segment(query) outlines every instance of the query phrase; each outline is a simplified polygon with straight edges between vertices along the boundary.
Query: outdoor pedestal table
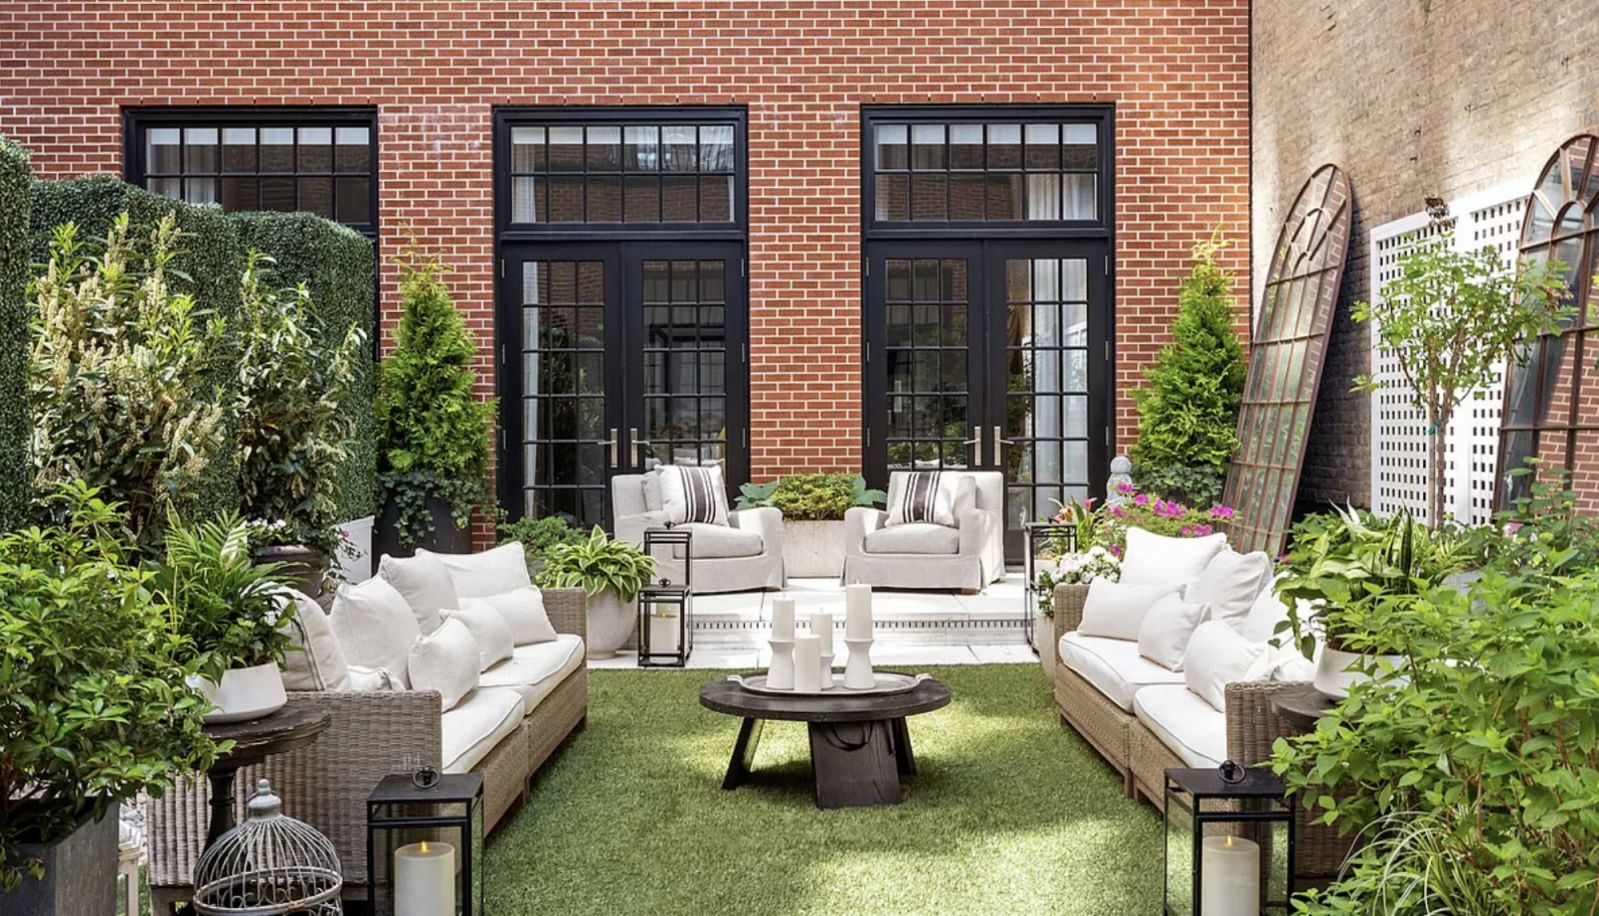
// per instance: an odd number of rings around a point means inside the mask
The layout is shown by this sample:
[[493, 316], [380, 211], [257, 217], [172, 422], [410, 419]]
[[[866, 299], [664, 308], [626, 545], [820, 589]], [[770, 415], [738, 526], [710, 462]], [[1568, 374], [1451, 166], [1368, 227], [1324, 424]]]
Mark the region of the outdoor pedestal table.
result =
[[949, 686], [935, 679], [925, 679], [910, 691], [888, 694], [853, 694], [841, 689], [822, 695], [789, 695], [758, 693], [725, 679], [703, 685], [699, 702], [710, 710], [742, 718], [741, 724], [722, 788], [733, 790], [750, 774], [764, 720], [804, 721], [808, 726], [816, 805], [824, 809], [901, 803], [900, 776], [915, 775], [916, 765], [906, 721], [907, 717], [947, 706], [951, 698]]
[[331, 724], [331, 712], [309, 705], [297, 705], [293, 700], [273, 714], [250, 720], [204, 726], [205, 732], [217, 741], [231, 740], [235, 742], [232, 750], [218, 758], [207, 774], [210, 785], [210, 817], [206, 843], [208, 847], [235, 825], [234, 803], [234, 783], [237, 770], [262, 761], [272, 755], [288, 752], [310, 744]]

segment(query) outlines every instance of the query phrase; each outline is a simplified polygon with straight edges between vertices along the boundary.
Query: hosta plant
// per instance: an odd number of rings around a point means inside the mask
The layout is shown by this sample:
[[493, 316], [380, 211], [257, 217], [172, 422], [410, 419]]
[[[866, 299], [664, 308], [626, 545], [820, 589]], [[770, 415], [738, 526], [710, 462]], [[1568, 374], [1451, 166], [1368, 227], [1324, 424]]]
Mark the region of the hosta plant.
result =
[[538, 574], [537, 582], [543, 588], [582, 588], [592, 598], [610, 588], [624, 602], [631, 602], [641, 588], [648, 584], [654, 569], [654, 559], [626, 542], [611, 540], [600, 526], [596, 526], [586, 539], [573, 543], [556, 544], [547, 551], [544, 566]]

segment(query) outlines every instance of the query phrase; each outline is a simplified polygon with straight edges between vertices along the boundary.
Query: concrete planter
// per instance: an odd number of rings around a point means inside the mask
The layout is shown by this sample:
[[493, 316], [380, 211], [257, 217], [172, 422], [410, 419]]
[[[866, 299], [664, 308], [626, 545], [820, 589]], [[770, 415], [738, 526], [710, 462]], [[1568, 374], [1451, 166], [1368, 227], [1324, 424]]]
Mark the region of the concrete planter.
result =
[[623, 602], [614, 589], [606, 588], [599, 595], [588, 598], [586, 603], [587, 625], [587, 653], [590, 658], [605, 658], [614, 657], [619, 649], [625, 646], [636, 630], [635, 602]]
[[840, 520], [810, 521], [784, 520], [783, 525], [783, 553], [786, 575], [791, 578], [837, 578], [842, 575], [844, 562], [844, 522]]
[[104, 916], [115, 911], [118, 863], [118, 805], [111, 805], [99, 820], [82, 819], [72, 834], [56, 842], [39, 844], [21, 843], [15, 851], [20, 858], [38, 858], [43, 862], [44, 875], [41, 880], [26, 876], [18, 890], [0, 893], [0, 912], [10, 916]]
[[[1336, 702], [1346, 698], [1352, 686], [1373, 679], [1362, 669], [1370, 663], [1372, 656], [1347, 651], [1324, 646], [1321, 651], [1314, 680], [1315, 689]], [[1396, 669], [1400, 668], [1407, 660], [1403, 655], [1382, 655], [1378, 657]]]
[[1037, 650], [1042, 668], [1048, 682], [1052, 684], [1056, 660], [1056, 648], [1053, 642], [1053, 619], [1035, 612], [1032, 637], [1033, 647]]

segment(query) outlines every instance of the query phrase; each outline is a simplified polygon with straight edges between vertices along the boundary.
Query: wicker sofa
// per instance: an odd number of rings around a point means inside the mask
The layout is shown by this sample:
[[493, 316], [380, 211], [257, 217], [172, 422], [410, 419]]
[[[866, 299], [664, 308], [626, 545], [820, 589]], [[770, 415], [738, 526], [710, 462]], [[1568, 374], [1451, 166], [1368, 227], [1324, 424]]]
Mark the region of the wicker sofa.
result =
[[[404, 771], [409, 757], [448, 771], [445, 719], [463, 708], [441, 713], [440, 693], [433, 691], [394, 690], [388, 691], [291, 691], [289, 702], [326, 708], [332, 715], [331, 726], [311, 745], [240, 771], [235, 784], [235, 808], [239, 812], [258, 779], [267, 778], [284, 801], [285, 812], [321, 830], [334, 844], [345, 873], [345, 897], [364, 900], [367, 862], [365, 825], [367, 796], [383, 776]], [[585, 726], [588, 706], [587, 667], [581, 663], [551, 686], [545, 681], [524, 692], [524, 716], [466, 770], [484, 775], [485, 829], [492, 829], [527, 793], [531, 778], [568, 737]], [[154, 913], [169, 913], [173, 904], [190, 899], [192, 874], [204, 845], [209, 819], [209, 794], [204, 779], [188, 779], [149, 803], [149, 880]], [[586, 638], [586, 605], [582, 589], [548, 589], [543, 592], [544, 606], [552, 625], [564, 637]], [[506, 687], [479, 687], [479, 692], [517, 689]]]

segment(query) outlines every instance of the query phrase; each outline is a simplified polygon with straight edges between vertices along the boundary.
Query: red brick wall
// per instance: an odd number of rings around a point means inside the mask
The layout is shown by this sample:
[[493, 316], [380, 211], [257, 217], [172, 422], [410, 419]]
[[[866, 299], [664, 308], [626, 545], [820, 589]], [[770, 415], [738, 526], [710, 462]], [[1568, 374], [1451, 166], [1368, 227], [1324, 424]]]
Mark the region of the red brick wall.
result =
[[[1235, 242], [1224, 257], [1239, 276], [1241, 330], [1248, 312], [1249, 123], [1248, 0], [1020, 0], [880, 2], [394, 2], [323, 4], [284, 1], [241, 5], [192, 2], [23, 2], [7, 4], [5, 39], [0, 47], [0, 131], [32, 148], [36, 173], [53, 178], [121, 168], [121, 105], [376, 105], [379, 111], [381, 221], [389, 250], [408, 232], [439, 250], [454, 272], [455, 299], [482, 340], [483, 393], [492, 392], [493, 249], [491, 107], [495, 105], [735, 104], [749, 107], [752, 472], [759, 479], [786, 471], [859, 467], [860, 107], [867, 104], [1113, 102], [1117, 108], [1116, 265], [1118, 448], [1125, 449], [1135, 421], [1128, 393], [1164, 339], [1190, 244], [1220, 225]], [[384, 302], [393, 300], [394, 272], [386, 268]]]

